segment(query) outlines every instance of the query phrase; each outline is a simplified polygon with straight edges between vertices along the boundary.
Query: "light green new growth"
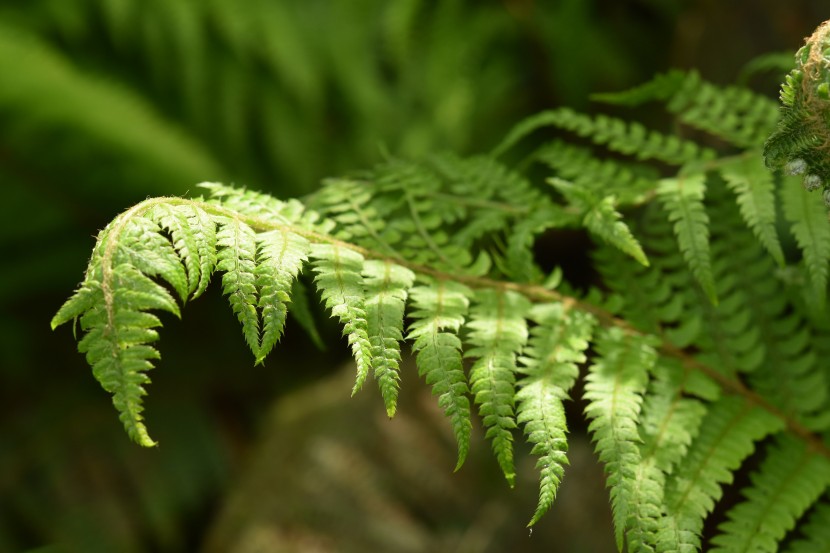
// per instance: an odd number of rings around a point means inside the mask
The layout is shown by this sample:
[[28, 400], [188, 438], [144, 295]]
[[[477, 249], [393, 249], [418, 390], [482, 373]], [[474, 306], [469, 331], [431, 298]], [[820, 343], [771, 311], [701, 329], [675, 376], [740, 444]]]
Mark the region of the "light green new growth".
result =
[[[201, 185], [207, 198], [154, 198], [128, 209], [100, 232], [81, 285], [52, 319], [53, 327], [72, 321], [82, 329], [78, 346], [111, 399], [130, 438], [144, 446], [155, 445], [143, 423], [143, 396], [156, 360], [160, 311], [179, 316], [180, 308], [204, 293], [216, 271], [257, 365], [263, 363], [293, 318], [322, 345], [310, 299], [319, 297], [342, 328], [358, 368], [353, 393], [374, 376], [390, 418], [397, 410], [403, 342], [410, 344], [419, 373], [431, 388], [458, 442], [457, 471], [467, 458], [472, 440], [471, 400], [475, 403], [497, 463], [512, 486], [515, 476], [513, 440], [518, 429], [526, 437], [540, 473], [539, 498], [529, 525], [537, 524], [554, 502], [568, 464], [567, 404], [572, 389], [584, 389], [585, 414], [599, 459], [605, 464], [617, 548], [631, 552], [820, 551], [828, 547], [830, 464], [829, 327], [824, 309], [830, 269], [830, 221], [820, 198], [792, 179], [767, 172], [758, 149], [777, 116], [771, 101], [740, 87], [718, 87], [689, 72], [671, 72], [635, 89], [597, 98], [624, 105], [662, 102], [685, 132], [670, 135], [613, 117], [583, 115], [562, 107], [521, 121], [494, 151], [505, 158], [521, 139], [552, 126], [559, 135], [526, 156], [516, 171], [491, 154], [465, 158], [443, 153], [415, 161], [390, 159], [372, 170], [326, 182], [307, 199], [283, 201], [258, 192], [211, 183]], [[806, 106], [796, 73], [784, 84], [782, 124], [765, 147], [767, 165], [791, 171], [827, 169], [823, 161], [789, 159], [818, 147], [802, 124]], [[574, 232], [590, 236], [588, 277], [572, 283], [559, 258], [547, 259], [540, 246], [567, 242]], [[737, 486], [743, 499], [733, 506], [720, 504], [726, 485]], [[815, 61], [809, 50], [800, 52], [801, 69]], [[712, 146], [727, 142], [731, 149], [721, 156]], [[818, 83], [809, 100], [828, 92]], [[587, 139], [570, 145], [568, 133]], [[824, 32], [809, 43], [824, 44]], [[317, 292], [305, 288], [311, 275]]]
[[471, 427], [470, 416], [469, 389], [463, 369], [461, 352], [462, 343], [457, 334], [464, 322], [472, 291], [459, 283], [439, 281], [413, 288], [410, 292], [412, 307], [409, 315], [413, 320], [406, 340], [412, 340], [420, 375], [432, 386], [432, 393], [438, 396], [438, 403], [450, 420], [458, 445], [457, 471], [464, 462], [469, 450]]
[[530, 304], [524, 297], [514, 292], [506, 291], [482, 290], [475, 293], [475, 300], [466, 326], [468, 330], [468, 342], [472, 347], [465, 354], [476, 359], [470, 371], [470, 387], [486, 430], [486, 437], [492, 440], [492, 448], [509, 484], [513, 487], [515, 475], [513, 463], [512, 430], [516, 425], [514, 413], [515, 393], [516, 358], [527, 340], [528, 330], [525, 318]]
[[365, 293], [362, 274], [364, 259], [362, 255], [354, 251], [335, 244], [314, 244], [311, 248], [310, 255], [315, 276], [315, 283], [327, 308], [331, 310], [331, 315], [338, 318], [344, 326], [343, 333], [347, 336], [357, 367], [357, 378], [351, 394], [356, 393], [362, 386], [372, 366], [373, 351], [369, 339], [365, 308]]

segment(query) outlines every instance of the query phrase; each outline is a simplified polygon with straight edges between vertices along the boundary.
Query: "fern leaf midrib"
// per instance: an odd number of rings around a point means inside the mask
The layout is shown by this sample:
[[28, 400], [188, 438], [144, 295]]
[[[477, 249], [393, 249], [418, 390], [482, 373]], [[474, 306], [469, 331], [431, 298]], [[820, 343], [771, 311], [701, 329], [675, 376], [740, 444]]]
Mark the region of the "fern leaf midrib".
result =
[[[503, 281], [463, 274], [451, 274], [431, 267], [409, 262], [398, 263], [416, 273], [442, 280], [452, 280], [471, 287], [515, 291], [534, 301], [547, 302], [560, 302], [566, 307], [580, 310], [594, 315], [603, 327], [617, 327], [632, 335], [643, 334], [626, 321], [598, 306], [538, 285]], [[801, 423], [789, 416], [749, 389], [739, 380], [726, 377], [720, 372], [698, 361], [683, 350], [674, 346], [665, 336], [658, 336], [662, 342], [655, 348], [662, 354], [679, 360], [685, 369], [701, 372], [714, 380], [722, 388], [728, 392], [740, 395], [750, 402], [782, 420], [792, 433], [826, 458], [830, 460], [830, 447]], [[121, 222], [114, 227], [113, 231], [119, 230], [127, 223], [126, 219], [141, 213], [158, 203], [188, 204], [195, 205], [208, 213], [228, 217], [235, 217], [257, 231], [276, 230], [287, 230], [317, 243], [325, 243], [355, 251], [368, 259], [387, 259], [373, 251], [293, 224], [277, 224], [259, 217], [250, 216], [207, 202], [176, 197], [159, 197], [142, 201], [123, 213]], [[104, 257], [111, 247], [109, 242]], [[102, 291], [106, 291], [102, 281]], [[103, 262], [105, 272], [107, 264]]]

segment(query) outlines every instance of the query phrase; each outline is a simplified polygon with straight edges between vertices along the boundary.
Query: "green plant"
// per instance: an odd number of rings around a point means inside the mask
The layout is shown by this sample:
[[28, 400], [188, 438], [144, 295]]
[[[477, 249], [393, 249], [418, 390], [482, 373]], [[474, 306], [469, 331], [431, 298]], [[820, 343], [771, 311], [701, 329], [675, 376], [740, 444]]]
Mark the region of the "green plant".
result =
[[[157, 350], [159, 310], [179, 315], [181, 306], [202, 294], [217, 272], [257, 364], [276, 346], [289, 313], [309, 329], [313, 319], [302, 301], [311, 280], [331, 314], [341, 322], [358, 369], [353, 394], [370, 378], [376, 379], [390, 417], [395, 414], [401, 341], [411, 344], [419, 369], [449, 419], [457, 440], [459, 469], [469, 449], [472, 398], [507, 482], [512, 484], [514, 430], [521, 429], [539, 459], [540, 494], [530, 526], [552, 505], [568, 459], [564, 405], [581, 374], [590, 433], [606, 469], [618, 547], [639, 551], [776, 551], [782, 543], [792, 552], [826, 549], [830, 474], [828, 391], [826, 296], [830, 250], [830, 222], [819, 197], [765, 169], [760, 149], [780, 119], [775, 102], [740, 87], [719, 88], [691, 72], [670, 72], [625, 93], [597, 95], [599, 101], [627, 105], [660, 101], [696, 139], [679, 137], [609, 116], [590, 117], [562, 107], [520, 122], [491, 154], [468, 158], [445, 154], [414, 161], [391, 159], [373, 170], [329, 181], [303, 203], [218, 184], [203, 184], [204, 197], [147, 199], [118, 216], [99, 235], [82, 285], [51, 321], [53, 327], [77, 319], [84, 334], [78, 345], [112, 400], [129, 435], [141, 445], [154, 446], [142, 420], [142, 399]], [[543, 270], [533, 254], [538, 237], [573, 228], [585, 229], [597, 244], [590, 253], [599, 279], [587, 292], [571, 288], [559, 269]], [[542, 127], [553, 127], [594, 144], [589, 147], [558, 138], [544, 143], [512, 170], [502, 160], [518, 142]], [[704, 525], [740, 469], [750, 472], [740, 500], [725, 513], [714, 536], [704, 535]], [[775, 150], [780, 129], [767, 144], [767, 162], [781, 166]], [[779, 238], [782, 217], [798, 248]], [[793, 125], [786, 111], [781, 126]]]

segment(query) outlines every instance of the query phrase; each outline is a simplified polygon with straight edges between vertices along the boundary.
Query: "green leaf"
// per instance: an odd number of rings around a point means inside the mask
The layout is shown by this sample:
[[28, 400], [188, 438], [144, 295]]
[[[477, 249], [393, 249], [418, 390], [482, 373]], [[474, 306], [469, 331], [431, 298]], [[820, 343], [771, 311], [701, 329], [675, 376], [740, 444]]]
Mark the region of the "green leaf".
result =
[[785, 263], [783, 253], [776, 230], [776, 214], [774, 188], [772, 174], [764, 165], [761, 156], [737, 157], [729, 163], [722, 165], [720, 171], [728, 186], [736, 195], [741, 215], [747, 225], [780, 267]]
[[222, 280], [224, 294], [228, 296], [228, 300], [242, 327], [244, 337], [254, 356], [258, 355], [260, 347], [260, 320], [257, 308], [258, 303], [255, 272], [257, 247], [255, 233], [249, 226], [236, 218], [225, 218], [220, 221], [220, 227], [217, 235], [218, 261], [216, 269], [225, 273]]
[[432, 387], [432, 393], [439, 396], [438, 403], [450, 420], [458, 447], [458, 458], [455, 471], [462, 466], [469, 450], [471, 427], [467, 380], [464, 373], [461, 352], [462, 344], [457, 334], [464, 322], [472, 291], [459, 283], [444, 281], [429, 282], [410, 289], [412, 307], [409, 316], [412, 320], [406, 340], [414, 340], [413, 349], [417, 353], [416, 361], [419, 373]]
[[528, 300], [517, 293], [510, 291], [480, 290], [475, 293], [475, 301], [465, 328], [469, 331], [467, 342], [472, 346], [464, 356], [477, 358], [470, 371], [470, 386], [486, 429], [486, 437], [492, 440], [492, 447], [501, 468], [510, 486], [514, 485], [515, 473], [513, 464], [512, 429], [516, 427], [514, 412], [516, 363], [518, 354], [524, 346], [528, 336], [528, 329], [525, 317], [530, 307]]
[[337, 317], [344, 326], [343, 332], [347, 338], [357, 365], [357, 378], [351, 394], [356, 393], [362, 386], [369, 373], [372, 362], [372, 348], [368, 336], [368, 324], [366, 318], [364, 284], [361, 274], [364, 263], [364, 257], [353, 250], [334, 244], [313, 244], [310, 251], [310, 256], [315, 274], [315, 283], [327, 308], [331, 311], [332, 317]]
[[607, 482], [610, 492], [617, 545], [621, 551], [626, 529], [630, 524], [630, 518], [637, 518], [643, 515], [637, 511], [638, 481], [634, 476], [641, 462], [638, 427], [641, 405], [648, 382], [648, 374], [658, 357], [645, 336], [627, 335], [621, 328], [609, 328], [599, 334], [596, 343], [598, 358], [590, 367], [586, 381], [584, 397], [589, 403], [584, 412], [591, 420], [589, 430], [596, 445], [596, 449], [608, 475]]
[[553, 503], [567, 463], [566, 419], [563, 404], [579, 373], [578, 365], [586, 361], [585, 351], [588, 347], [595, 322], [592, 317], [582, 312], [569, 309], [562, 303], [533, 306], [529, 317], [538, 324], [531, 329], [528, 343], [519, 359], [522, 365], [518, 370], [524, 375], [517, 383], [517, 422], [522, 425], [528, 441], [533, 445], [531, 454], [539, 456], [535, 467], [540, 469], [540, 487], [537, 507], [528, 525], [533, 526]]
[[703, 204], [705, 189], [705, 176], [702, 172], [670, 179], [664, 179], [659, 182], [657, 193], [668, 214], [682, 254], [693, 274], [713, 304], [718, 304], [713, 277], [709, 240], [709, 220]]
[[256, 285], [260, 292], [258, 306], [261, 310], [262, 324], [262, 331], [256, 354], [256, 363], [261, 363], [280, 338], [285, 324], [287, 308], [293, 283], [306, 259], [310, 246], [307, 239], [283, 229], [257, 234], [256, 239], [258, 248], [257, 265], [255, 269]]
[[366, 311], [369, 339], [372, 349], [372, 365], [374, 377], [378, 382], [389, 418], [393, 417], [396, 411], [398, 391], [400, 352], [400, 342], [403, 337], [404, 315], [404, 306], [407, 296], [407, 291], [413, 286], [415, 275], [410, 270], [392, 263], [372, 260], [364, 263], [363, 273], [366, 290]]

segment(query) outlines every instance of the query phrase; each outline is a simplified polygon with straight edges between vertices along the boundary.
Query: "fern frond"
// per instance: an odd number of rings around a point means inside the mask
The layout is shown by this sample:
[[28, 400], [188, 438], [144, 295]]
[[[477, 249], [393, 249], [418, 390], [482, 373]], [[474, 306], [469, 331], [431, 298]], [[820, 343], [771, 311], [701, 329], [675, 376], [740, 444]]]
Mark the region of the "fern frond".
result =
[[604, 463], [608, 478], [616, 537], [618, 549], [622, 549], [626, 529], [632, 526], [647, 526], [644, 516], [654, 517], [654, 513], [641, 512], [636, 509], [639, 482], [633, 477], [641, 460], [639, 448], [638, 422], [644, 393], [648, 383], [648, 375], [657, 358], [656, 353], [645, 336], [628, 336], [619, 327], [605, 330], [599, 334], [595, 343], [598, 357], [590, 367], [586, 380], [584, 397], [589, 403], [585, 409], [586, 416], [591, 419], [589, 429], [600, 459]]
[[722, 165], [720, 171], [728, 186], [736, 195], [741, 215], [748, 226], [780, 267], [784, 265], [784, 255], [778, 237], [776, 229], [776, 217], [774, 188], [772, 176], [763, 164], [759, 156], [736, 158], [729, 163]]
[[599, 197], [590, 191], [558, 178], [551, 178], [548, 182], [564, 195], [574, 207], [584, 212], [583, 223], [588, 231], [632, 257], [643, 265], [648, 266], [649, 262], [639, 243], [633, 235], [627, 225], [621, 220], [622, 216], [615, 208], [615, 200], [614, 196]]
[[703, 80], [697, 72], [673, 70], [655, 77], [646, 83], [625, 91], [592, 95], [592, 99], [618, 105], [635, 106], [651, 101], [663, 101], [669, 112], [677, 114], [683, 123], [710, 133], [740, 147], [758, 147], [774, 128], [778, 119], [778, 106], [768, 98], [754, 93], [746, 87], [733, 86], [721, 87]]
[[830, 259], [830, 221], [828, 221], [827, 210], [819, 196], [809, 193], [791, 179], [786, 179], [780, 189], [784, 217], [790, 224], [791, 231], [803, 254], [803, 261], [809, 276], [809, 280], [819, 307], [823, 307], [826, 300], [828, 280], [828, 263]]
[[721, 553], [733, 551], [751, 551], [775, 553], [781, 540], [795, 525], [796, 521], [818, 498], [830, 484], [830, 461], [809, 450], [806, 444], [792, 437], [782, 436], [769, 445], [767, 453], [758, 471], [751, 475], [752, 485], [741, 492], [747, 499], [733, 508], [727, 514], [729, 520], [718, 527], [723, 533], [713, 537], [712, 544], [717, 545], [710, 551]]
[[517, 384], [517, 422], [522, 425], [528, 441], [533, 445], [531, 453], [538, 456], [536, 466], [540, 471], [540, 487], [537, 507], [528, 525], [532, 526], [545, 514], [553, 503], [567, 463], [567, 428], [563, 404], [579, 373], [578, 365], [586, 361], [585, 351], [588, 347], [595, 323], [594, 319], [583, 312], [569, 309], [561, 303], [535, 305], [530, 312], [530, 317], [537, 325], [531, 329], [528, 343], [519, 359], [521, 366], [518, 371], [523, 375]]
[[432, 387], [432, 393], [439, 396], [438, 403], [450, 420], [458, 447], [458, 458], [456, 470], [461, 467], [469, 450], [471, 426], [467, 379], [464, 373], [461, 352], [462, 344], [457, 335], [465, 319], [472, 291], [459, 283], [448, 281], [436, 281], [414, 287], [410, 291], [411, 308], [409, 315], [413, 320], [406, 338], [413, 341], [413, 348], [417, 355], [416, 360], [419, 373]]
[[403, 338], [404, 308], [408, 290], [413, 286], [415, 275], [408, 269], [388, 262], [372, 260], [364, 262], [363, 273], [366, 290], [366, 308], [367, 328], [372, 351], [372, 364], [373, 374], [378, 383], [389, 418], [394, 417], [396, 410], [398, 391], [400, 351], [400, 342]]
[[697, 162], [714, 158], [715, 154], [712, 150], [700, 147], [695, 143], [647, 129], [639, 123], [629, 123], [623, 120], [603, 115], [599, 115], [594, 118], [574, 111], [568, 108], [560, 108], [555, 110], [546, 111], [528, 118], [516, 125], [493, 153], [497, 155], [506, 150], [531, 132], [546, 126], [555, 126], [589, 139], [599, 145], [604, 145], [611, 150], [635, 157], [640, 160], [654, 159], [675, 165]]
[[663, 551], [700, 550], [700, 536], [704, 519], [712, 510], [722, 494], [721, 484], [732, 482], [734, 472], [755, 447], [755, 442], [783, 427], [783, 421], [770, 413], [748, 403], [743, 397], [725, 396], [711, 405], [700, 426], [700, 431], [690, 447], [688, 453], [677, 465], [674, 471], [675, 476], [666, 486], [666, 515], [661, 519], [658, 537], [658, 550]]
[[287, 313], [287, 304], [290, 300], [290, 294], [294, 281], [306, 260], [310, 245], [305, 238], [286, 230], [275, 230], [257, 234], [257, 265], [254, 272], [256, 278], [255, 283], [259, 293], [258, 305], [261, 314], [262, 330], [258, 347], [255, 353], [257, 364], [261, 363], [282, 335]]
[[361, 254], [336, 244], [312, 244], [309, 256], [312, 260], [312, 268], [316, 274], [314, 280], [324, 302], [333, 317], [337, 317], [344, 326], [343, 333], [347, 336], [357, 367], [357, 378], [351, 394], [354, 394], [361, 388], [372, 366], [372, 347], [369, 340], [366, 316], [364, 284], [362, 274], [365, 259]]
[[85, 353], [94, 375], [104, 389], [113, 395], [113, 403], [129, 436], [143, 446], [152, 446], [156, 443], [150, 438], [142, 418], [144, 387], [150, 381], [145, 373], [153, 367], [152, 361], [159, 358], [159, 353], [151, 344], [158, 339], [157, 327], [162, 326], [159, 318], [148, 311], [158, 310], [180, 315], [179, 306], [168, 290], [150, 277], [159, 277], [172, 286], [185, 300], [188, 288], [186, 271], [172, 243], [163, 235], [160, 227], [142, 213], [143, 206], [139, 205], [118, 217], [99, 235], [85, 279], [78, 291], [64, 305], [52, 320], [53, 327], [79, 317], [81, 330], [85, 333], [78, 346], [80, 352]]
[[465, 352], [465, 356], [477, 358], [470, 371], [470, 387], [486, 428], [486, 437], [492, 440], [492, 447], [501, 468], [510, 486], [514, 485], [515, 473], [513, 464], [512, 429], [517, 426], [514, 414], [516, 361], [517, 355], [526, 343], [528, 332], [525, 316], [530, 307], [528, 300], [523, 296], [511, 291], [480, 290], [475, 293], [475, 300], [466, 327], [468, 331], [467, 341], [471, 347]]
[[219, 222], [219, 229], [217, 235], [217, 263], [216, 270], [224, 272], [222, 279], [223, 293], [228, 296], [228, 300], [242, 327], [244, 339], [255, 356], [258, 356], [260, 349], [260, 317], [257, 309], [258, 303], [258, 291], [256, 285], [256, 266], [257, 244], [255, 232], [246, 224], [237, 218], [222, 218]]
[[704, 208], [703, 201], [706, 188], [704, 174], [694, 174], [675, 178], [661, 180], [657, 189], [657, 193], [668, 214], [681, 251], [691, 271], [711, 301], [717, 304], [717, 299], [711, 265], [711, 255], [709, 249], [709, 220]]
[[148, 215], [171, 235], [173, 244], [187, 271], [188, 293], [194, 299], [201, 295], [206, 289], [217, 262], [216, 253], [216, 222], [202, 209], [194, 205], [178, 205], [161, 203], [154, 206]]
[[565, 143], [558, 139], [544, 145], [533, 155], [533, 159], [540, 162], [556, 171], [558, 177], [568, 180], [580, 187], [588, 189], [601, 196], [608, 196], [612, 195], [618, 199], [618, 205], [622, 206], [640, 204], [652, 193], [659, 179], [658, 172], [648, 165], [613, 159], [602, 159], [594, 156], [590, 149]]

